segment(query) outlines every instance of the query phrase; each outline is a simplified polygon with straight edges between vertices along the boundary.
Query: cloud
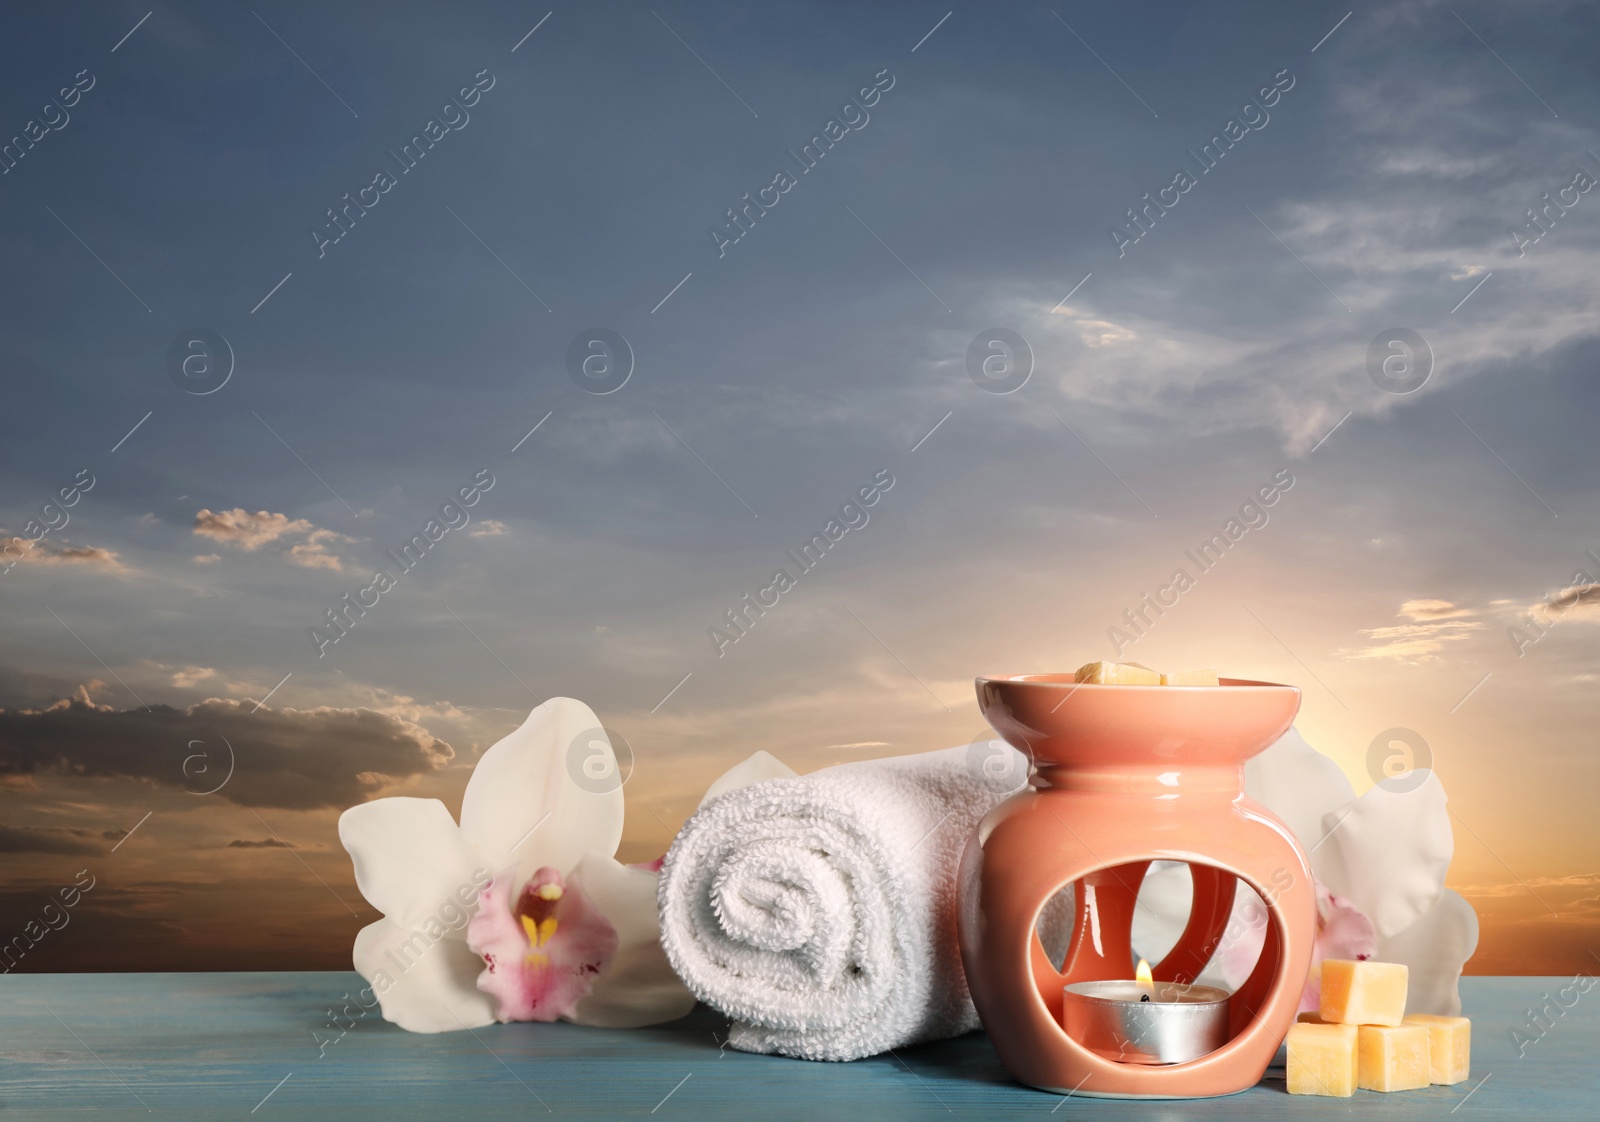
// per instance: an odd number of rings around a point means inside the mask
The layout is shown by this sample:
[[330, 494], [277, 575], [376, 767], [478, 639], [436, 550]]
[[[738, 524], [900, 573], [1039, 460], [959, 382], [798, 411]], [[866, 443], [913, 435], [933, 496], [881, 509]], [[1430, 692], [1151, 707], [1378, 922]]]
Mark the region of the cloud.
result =
[[478, 537], [499, 536], [505, 534], [508, 528], [505, 523], [492, 519], [483, 519], [478, 524], [477, 528], [469, 532], [471, 537]]
[[251, 552], [288, 534], [308, 533], [314, 529], [311, 523], [303, 519], [291, 520], [284, 514], [259, 511], [252, 514], [240, 507], [232, 510], [213, 512], [207, 509], [200, 509], [195, 516], [193, 532], [221, 543]]
[[1573, 618], [1600, 622], [1600, 582], [1571, 586], [1551, 597], [1541, 606], [1550, 615], [1557, 618]]
[[315, 529], [304, 542], [294, 545], [290, 551], [289, 560], [294, 564], [309, 568], [324, 568], [336, 571], [343, 570], [340, 558], [327, 552], [327, 545], [332, 542], [353, 540], [332, 530]]
[[[186, 690], [204, 689], [213, 694], [225, 693], [230, 696], [251, 699], [258, 698], [270, 692], [274, 682], [232, 678], [216, 668], [192, 664], [177, 666], [145, 659], [139, 662], [142, 672], [166, 676], [173, 687]], [[105, 684], [97, 680], [92, 682], [90, 692], [107, 690]], [[382, 707], [362, 705], [367, 708], [376, 708], [383, 712]], [[62, 691], [58, 690], [53, 696], [59, 696]]]
[[1470, 609], [1461, 608], [1449, 601], [1440, 599], [1414, 599], [1403, 602], [1399, 610], [1399, 615], [1405, 618], [1421, 621], [1433, 621], [1464, 617], [1472, 614]]
[[[331, 544], [356, 540], [332, 530], [317, 527], [305, 519], [290, 519], [285, 514], [262, 511], [251, 513], [241, 508], [214, 512], [204, 508], [196, 513], [193, 533], [250, 553], [281, 539], [305, 534], [304, 540], [292, 545], [287, 556], [291, 563], [303, 567], [342, 571], [342, 560], [327, 549]], [[215, 563], [219, 554], [196, 556], [197, 563]]]
[[[1519, 622], [1528, 632], [1520, 632], [1514, 627], [1510, 629], [1514, 643], [1521, 634], [1523, 641], [1517, 645], [1520, 652], [1523, 648], [1523, 643], [1536, 641], [1545, 634], [1545, 630], [1569, 619], [1596, 623], [1600, 623], [1600, 584], [1588, 579], [1586, 574], [1580, 572], [1577, 577], [1585, 582], [1570, 585], [1521, 610]], [[1586, 680], [1580, 675], [1576, 681]]]
[[414, 722], [430, 719], [465, 720], [467, 714], [448, 700], [433, 702], [422, 702], [409, 695], [394, 692], [378, 687], [370, 690], [370, 702], [364, 706], [376, 712]]
[[243, 806], [292, 809], [341, 808], [363, 801], [386, 784], [439, 771], [455, 757], [453, 748], [407, 718], [362, 708], [254, 709], [243, 701], [212, 698], [183, 710], [164, 705], [121, 711], [77, 698], [59, 700], [45, 709], [0, 709], [0, 775], [31, 775], [45, 771], [85, 778], [132, 778], [172, 790], [194, 790], [197, 780], [185, 774], [185, 761], [202, 752], [215, 767], [203, 777], [208, 781], [231, 756], [232, 774], [217, 792], [219, 797]]
[[1506, 897], [1526, 895], [1530, 888], [1546, 887], [1583, 889], [1600, 885], [1600, 873], [1583, 873], [1560, 876], [1535, 876], [1525, 881], [1492, 883], [1455, 886], [1457, 891], [1464, 896], [1481, 897]]
[[[1349, 376], [1364, 344], [1339, 315], [1344, 304], [1369, 332], [1404, 307], [1405, 321], [1440, 351], [1423, 396], [1480, 375], [1525, 368], [1595, 334], [1592, 285], [1595, 236], [1587, 198], [1534, 249], [1521, 254], [1512, 236], [1527, 208], [1571, 181], [1593, 141], [1583, 126], [1563, 118], [1529, 128], [1526, 96], [1482, 80], [1483, 47], [1455, 27], [1465, 41], [1397, 69], [1375, 48], [1393, 34], [1379, 16], [1342, 30], [1348, 52], [1311, 77], [1274, 112], [1270, 131], [1304, 129], [1313, 99], [1327, 159], [1307, 166], [1308, 178], [1252, 218], [1234, 193], [1231, 218], [1218, 218], [1202, 231], [1182, 208], [1154, 228], [1137, 277], [1099, 269], [1069, 306], [1056, 305], [1033, 285], [1013, 291], [1001, 276], [987, 282], [994, 301], [983, 315], [1016, 325], [1069, 401], [1146, 413], [1176, 430], [1201, 433], [1272, 425], [1292, 455], [1305, 454], [1345, 415], [1382, 416], [1415, 399], [1373, 393], [1369, 379]], [[1493, 272], [1486, 295], [1501, 301], [1499, 315], [1448, 319], [1451, 307]], [[1203, 179], [1198, 193], [1216, 206], [1245, 185], [1227, 169]], [[966, 341], [953, 329], [933, 352], [962, 356]], [[959, 372], [959, 357], [940, 372]]]
[[[1600, 886], [1600, 873], [1580, 873], [1560, 876], [1536, 876], [1520, 881], [1456, 886], [1456, 891], [1471, 901], [1507, 900], [1515, 903], [1521, 901], [1529, 905], [1529, 914], [1514, 922], [1592, 922], [1591, 917], [1600, 912], [1600, 895], [1581, 895]], [[1479, 911], [1494, 905], [1479, 903]]]
[[0, 539], [0, 552], [20, 563], [50, 566], [78, 566], [122, 574], [131, 571], [121, 561], [118, 553], [104, 548], [58, 544], [45, 539], [35, 542], [19, 537]]
[[104, 848], [82, 839], [88, 836], [88, 831], [46, 827], [11, 827], [0, 823], [0, 853], [29, 853], [63, 855], [94, 855], [102, 852]]
[[98, 547], [78, 547], [64, 546], [54, 553], [46, 552], [40, 559], [47, 564], [80, 564], [112, 571], [125, 572], [126, 568], [120, 561], [117, 552]]
[[1100, 347], [1136, 341], [1139, 336], [1133, 329], [1096, 317], [1092, 314], [1080, 312], [1069, 306], [1062, 305], [1052, 310], [1051, 314], [1065, 317], [1076, 331], [1082, 344], [1089, 347]]
[[274, 848], [293, 849], [298, 848], [291, 844], [275, 838], [268, 838], [259, 840], [237, 839], [228, 842], [224, 848], [235, 849], [251, 849]]
[[214, 668], [195, 666], [187, 666], [175, 672], [172, 676], [172, 685], [178, 688], [191, 688], [200, 682], [217, 677], [218, 673]]
[[197, 564], [214, 564], [221, 561], [221, 554], [213, 554], [197, 555], [193, 557], [193, 562]]
[[1362, 630], [1361, 634], [1376, 642], [1371, 645], [1354, 650], [1346, 649], [1339, 652], [1342, 657], [1353, 659], [1374, 659], [1401, 662], [1425, 662], [1433, 660], [1447, 642], [1462, 640], [1485, 625], [1481, 622], [1463, 618], [1473, 614], [1472, 610], [1460, 608], [1450, 601], [1436, 599], [1413, 599], [1402, 603], [1397, 615], [1416, 622]]

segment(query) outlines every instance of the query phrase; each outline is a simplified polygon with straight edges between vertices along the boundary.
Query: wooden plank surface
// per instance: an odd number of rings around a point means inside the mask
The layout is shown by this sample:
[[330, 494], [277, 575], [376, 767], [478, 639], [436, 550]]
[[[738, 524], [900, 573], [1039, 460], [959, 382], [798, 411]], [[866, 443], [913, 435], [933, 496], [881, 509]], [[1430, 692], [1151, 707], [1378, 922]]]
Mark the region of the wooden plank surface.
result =
[[[1143, 1103], [1050, 1096], [1011, 1083], [982, 1033], [848, 1064], [810, 1063], [721, 1050], [725, 1020], [703, 1007], [673, 1025], [633, 1031], [598, 1030], [563, 1024], [517, 1024], [432, 1036], [407, 1034], [370, 1012], [341, 1037], [327, 1029], [330, 1013], [362, 984], [355, 974], [338, 973], [10, 975], [0, 979], [0, 1118], [193, 1118], [458, 1119], [539, 1118], [779, 1119], [1120, 1118], [1203, 1119], [1565, 1119], [1600, 1118], [1600, 987], [1583, 997], [1541, 1032], [1528, 1013], [1572, 979], [1517, 977], [1463, 979], [1464, 1002], [1474, 1021], [1474, 1069], [1468, 1084], [1390, 1095], [1362, 1091], [1352, 1100], [1291, 1098], [1284, 1092], [1281, 1066], [1245, 1095], [1219, 1100]], [[1519, 1056], [1512, 1029], [1536, 1039]], [[313, 1033], [335, 1042], [319, 1048]]]

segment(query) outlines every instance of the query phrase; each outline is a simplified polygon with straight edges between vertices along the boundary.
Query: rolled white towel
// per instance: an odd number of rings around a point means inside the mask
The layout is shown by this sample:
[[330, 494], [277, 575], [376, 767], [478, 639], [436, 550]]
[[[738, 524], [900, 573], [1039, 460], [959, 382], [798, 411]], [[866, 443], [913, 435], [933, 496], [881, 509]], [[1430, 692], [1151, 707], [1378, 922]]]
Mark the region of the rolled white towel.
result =
[[840, 765], [797, 778], [768, 779], [711, 798], [682, 828], [665, 859], [658, 888], [662, 941], [672, 967], [696, 997], [734, 1019], [729, 1043], [737, 1049], [817, 1060], [852, 1060], [908, 1044], [956, 1035], [979, 1027], [961, 967], [955, 924], [955, 885], [963, 847], [980, 817], [1027, 780], [1025, 757], [997, 740], [942, 751]]

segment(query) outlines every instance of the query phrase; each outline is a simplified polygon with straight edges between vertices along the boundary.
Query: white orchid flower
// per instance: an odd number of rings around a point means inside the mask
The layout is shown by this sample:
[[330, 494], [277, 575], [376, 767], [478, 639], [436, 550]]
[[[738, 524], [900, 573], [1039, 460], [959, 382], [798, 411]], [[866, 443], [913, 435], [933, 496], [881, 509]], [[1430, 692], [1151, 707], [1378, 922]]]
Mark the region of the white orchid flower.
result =
[[[579, 783], [577, 775], [617, 774], [614, 752], [592, 709], [577, 700], [556, 697], [537, 707], [520, 727], [483, 753], [467, 785], [458, 824], [438, 799], [394, 797], [375, 800], [346, 810], [339, 821], [340, 839], [352, 857], [358, 889], [385, 917], [358, 932], [353, 951], [354, 967], [371, 985], [387, 1019], [412, 1032], [436, 1032], [479, 1027], [499, 1021], [563, 1019], [602, 1027], [634, 1027], [676, 1019], [691, 1010], [695, 999], [673, 974], [659, 943], [655, 871], [620, 864], [613, 858], [624, 828], [622, 784]], [[576, 743], [579, 766], [570, 764]]]
[[[1401, 782], [1380, 783], [1357, 799], [1343, 771], [1293, 730], [1245, 765], [1246, 793], [1283, 819], [1309, 854], [1318, 893], [1318, 931], [1311, 974], [1301, 1008], [1316, 1008], [1318, 965], [1325, 958], [1369, 958], [1406, 964], [1409, 970], [1408, 1012], [1459, 1015], [1459, 978], [1478, 941], [1478, 920], [1470, 904], [1443, 885], [1454, 847], [1444, 789], [1431, 769], [1408, 773]], [[1191, 893], [1186, 872], [1179, 863], [1154, 864], [1144, 883], [1134, 921], [1133, 942], [1153, 961], [1176, 941], [1187, 918]], [[1259, 896], [1241, 885], [1223, 943], [1200, 980], [1236, 989], [1252, 970], [1263, 941], [1267, 914]]]

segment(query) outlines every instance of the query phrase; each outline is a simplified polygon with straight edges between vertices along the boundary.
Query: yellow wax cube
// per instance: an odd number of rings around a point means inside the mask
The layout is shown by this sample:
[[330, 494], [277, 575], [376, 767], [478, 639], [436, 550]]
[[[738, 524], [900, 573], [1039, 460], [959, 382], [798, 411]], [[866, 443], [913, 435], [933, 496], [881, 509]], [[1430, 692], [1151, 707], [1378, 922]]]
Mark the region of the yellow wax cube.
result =
[[1296, 1019], [1297, 1023], [1316, 1024], [1326, 1024], [1333, 1023], [1322, 1019], [1318, 1012], [1313, 1011], [1299, 1012]]
[[1295, 1023], [1287, 1033], [1287, 1089], [1290, 1094], [1348, 1097], [1354, 1094], [1358, 1078], [1358, 1028], [1352, 1025]]
[[1336, 1023], [1361, 1025], [1400, 1026], [1404, 1015], [1407, 994], [1408, 968], [1404, 964], [1332, 959], [1322, 962], [1320, 980], [1320, 1014], [1323, 1020]]
[[1462, 1082], [1468, 1078], [1470, 1067], [1470, 1019], [1462, 1017], [1416, 1014], [1409, 1014], [1404, 1017], [1403, 1024], [1424, 1026], [1428, 1031], [1430, 1044], [1430, 1083], [1444, 1085]]
[[1383, 1026], [1378, 1025], [1363, 1025], [1358, 1027], [1358, 1085], [1361, 1089], [1388, 1092], [1416, 1089], [1429, 1086], [1431, 1079], [1431, 1052], [1428, 1027], [1421, 1025]]
[[1124, 685], [1161, 685], [1162, 681], [1159, 673], [1136, 663], [1121, 663], [1100, 661], [1084, 665], [1076, 672], [1075, 679], [1077, 683]]
[[1203, 668], [1183, 671], [1163, 673], [1161, 677], [1161, 684], [1168, 686], [1217, 686], [1221, 683], [1215, 670], [1208, 668]]

